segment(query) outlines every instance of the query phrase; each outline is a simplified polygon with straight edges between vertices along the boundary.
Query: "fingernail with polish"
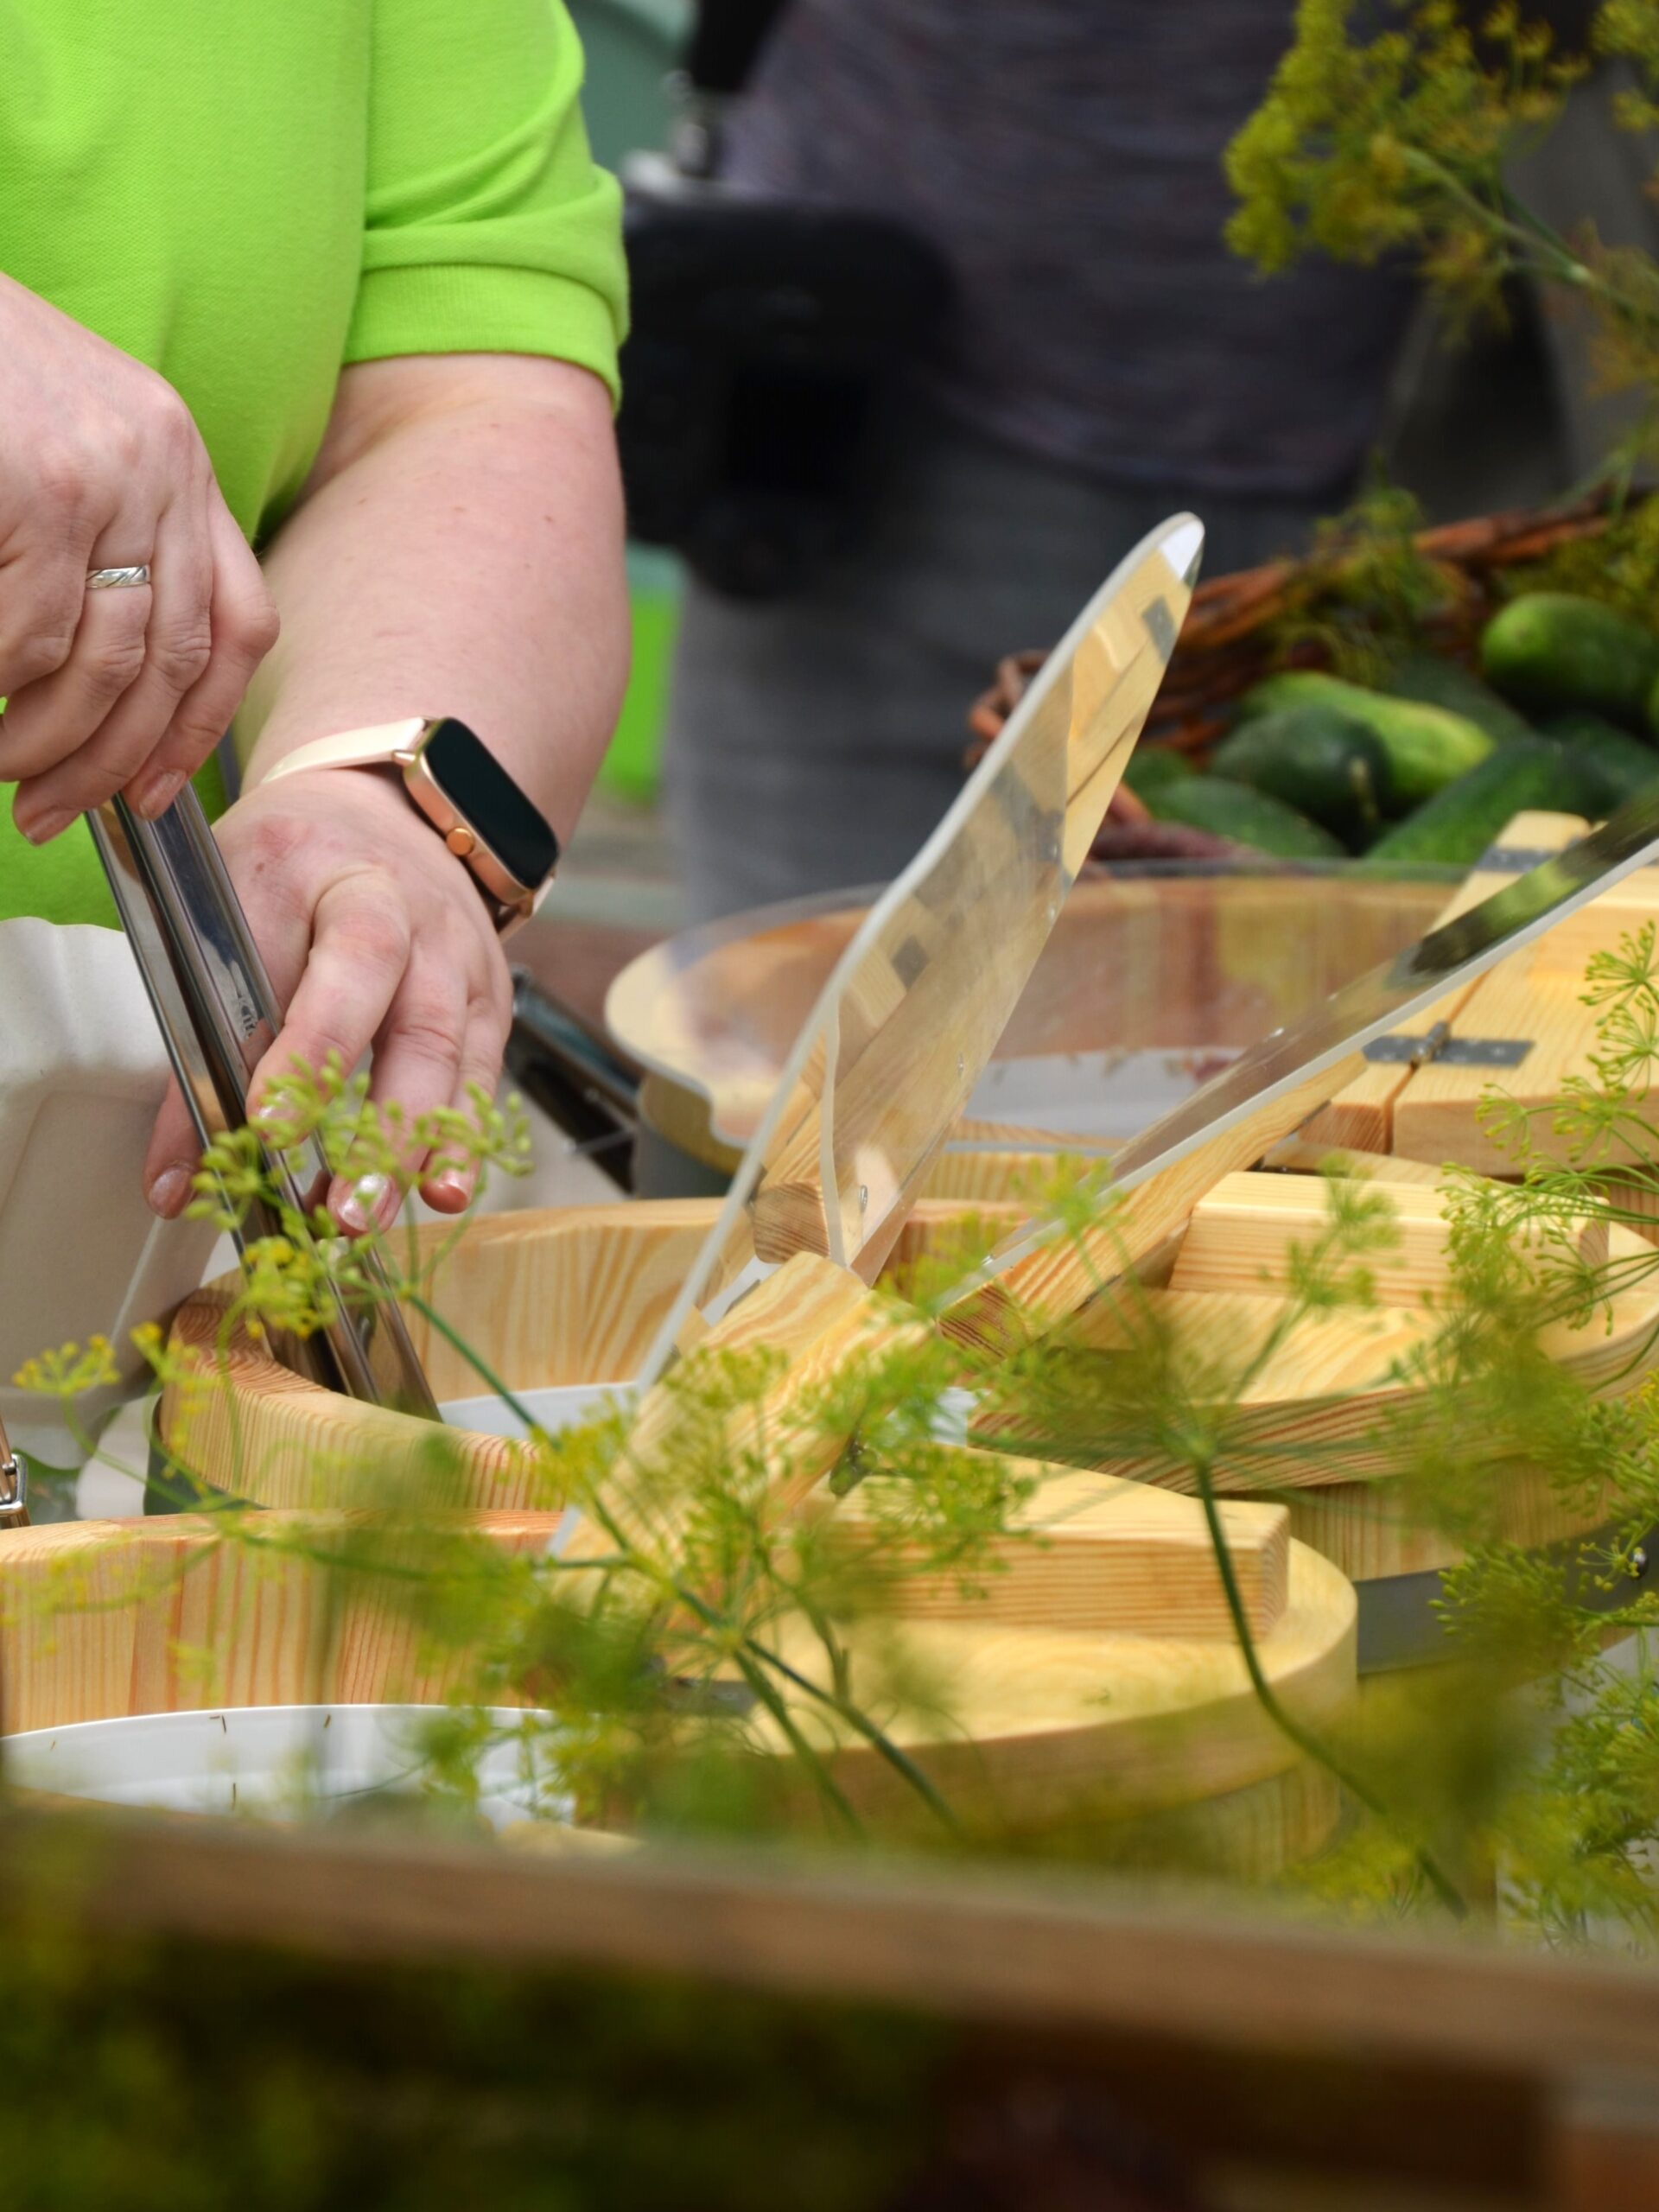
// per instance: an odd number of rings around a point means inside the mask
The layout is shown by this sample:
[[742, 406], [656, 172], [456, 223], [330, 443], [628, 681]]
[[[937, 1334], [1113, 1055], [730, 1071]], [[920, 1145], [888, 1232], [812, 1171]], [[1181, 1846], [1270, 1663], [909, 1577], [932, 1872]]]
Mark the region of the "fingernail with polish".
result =
[[181, 1211], [190, 1195], [192, 1185], [191, 1172], [184, 1166], [176, 1165], [165, 1169], [156, 1177], [149, 1190], [149, 1202], [153, 1211], [164, 1219], [174, 1219]]
[[429, 1201], [442, 1211], [460, 1210], [469, 1203], [473, 1193], [471, 1179], [458, 1171], [449, 1170], [435, 1178], [428, 1192]]
[[385, 1228], [397, 1211], [396, 1192], [386, 1176], [372, 1173], [359, 1179], [335, 1208], [336, 1217], [350, 1232], [362, 1236], [372, 1228]]
[[169, 772], [157, 777], [144, 786], [134, 802], [137, 813], [144, 820], [155, 820], [165, 812], [177, 797], [187, 779], [181, 772]]
[[75, 817], [69, 810], [53, 810], [33, 818], [16, 821], [16, 826], [29, 842], [37, 846], [45, 844], [66, 829]]

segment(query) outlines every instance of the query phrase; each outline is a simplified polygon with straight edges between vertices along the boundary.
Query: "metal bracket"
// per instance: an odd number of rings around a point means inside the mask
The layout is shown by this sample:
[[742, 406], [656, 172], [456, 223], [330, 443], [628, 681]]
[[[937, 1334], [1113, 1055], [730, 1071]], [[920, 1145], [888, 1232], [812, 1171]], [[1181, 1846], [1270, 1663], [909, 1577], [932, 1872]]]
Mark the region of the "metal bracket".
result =
[[1414, 1068], [1435, 1062], [1443, 1065], [1512, 1069], [1521, 1065], [1532, 1049], [1533, 1039], [1453, 1037], [1446, 1022], [1439, 1022], [1422, 1034], [1392, 1033], [1372, 1040], [1363, 1048], [1363, 1056], [1369, 1064], [1404, 1064]]
[[29, 1526], [27, 1505], [28, 1479], [27, 1462], [4, 1445], [3, 1433], [0, 1431], [0, 1532]]
[[1562, 849], [1500, 845], [1490, 846], [1475, 864], [1475, 873], [1510, 873], [1517, 874], [1529, 874], [1535, 868], [1562, 857]]

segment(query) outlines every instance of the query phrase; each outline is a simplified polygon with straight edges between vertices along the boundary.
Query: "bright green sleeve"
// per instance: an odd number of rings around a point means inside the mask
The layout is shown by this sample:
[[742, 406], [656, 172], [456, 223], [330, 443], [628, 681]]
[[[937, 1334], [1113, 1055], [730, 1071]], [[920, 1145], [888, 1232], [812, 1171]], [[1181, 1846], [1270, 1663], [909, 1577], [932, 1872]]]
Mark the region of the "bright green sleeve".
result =
[[601, 377], [617, 396], [617, 351], [626, 328], [626, 272], [620, 238], [620, 196], [615, 180], [593, 164], [578, 102], [583, 64], [578, 39], [561, 0], [375, 0], [366, 212], [361, 280], [345, 353], [347, 363], [403, 354], [485, 351], [545, 354], [577, 363]]

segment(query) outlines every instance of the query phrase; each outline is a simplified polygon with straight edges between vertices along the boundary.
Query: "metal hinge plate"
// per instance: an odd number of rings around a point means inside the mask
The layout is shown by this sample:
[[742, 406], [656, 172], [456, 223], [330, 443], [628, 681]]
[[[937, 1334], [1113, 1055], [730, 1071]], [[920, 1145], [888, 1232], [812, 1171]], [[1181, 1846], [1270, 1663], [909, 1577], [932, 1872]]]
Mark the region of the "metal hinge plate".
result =
[[1550, 849], [1493, 845], [1483, 854], [1475, 867], [1475, 873], [1507, 873], [1519, 874], [1529, 873], [1535, 868], [1553, 860], [1560, 860], [1563, 849]]
[[1363, 1048], [1363, 1056], [1369, 1063], [1423, 1065], [1429, 1064], [1510, 1069], [1521, 1065], [1532, 1049], [1533, 1040], [1526, 1039], [1467, 1038], [1452, 1036], [1444, 1022], [1421, 1034], [1393, 1033], [1374, 1039]]

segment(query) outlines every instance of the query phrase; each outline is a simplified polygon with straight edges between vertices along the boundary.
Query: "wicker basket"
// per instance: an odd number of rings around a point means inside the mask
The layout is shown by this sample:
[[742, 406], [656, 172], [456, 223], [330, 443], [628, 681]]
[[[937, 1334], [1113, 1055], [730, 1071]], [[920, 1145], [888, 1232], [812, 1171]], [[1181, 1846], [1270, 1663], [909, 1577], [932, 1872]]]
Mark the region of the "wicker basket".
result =
[[[1229, 726], [1230, 704], [1275, 664], [1274, 623], [1286, 611], [1306, 564], [1283, 560], [1211, 580], [1198, 588], [1141, 742], [1170, 746], [1202, 761]], [[1418, 548], [1445, 570], [1449, 588], [1446, 608], [1429, 626], [1434, 645], [1454, 658], [1467, 658], [1496, 602], [1497, 574], [1541, 558], [1564, 543], [1603, 531], [1608, 520], [1605, 501], [1599, 497], [1569, 507], [1508, 512], [1435, 528], [1418, 537]], [[1120, 785], [1093, 851], [1097, 859], [1201, 857], [1223, 855], [1234, 849], [1206, 832], [1153, 821], [1134, 793]], [[971, 760], [994, 739], [1047, 654], [1039, 649], [1010, 654], [998, 664], [995, 683], [975, 702], [968, 720], [975, 738]], [[1290, 654], [1290, 664], [1318, 667], [1323, 656], [1315, 644]]]

